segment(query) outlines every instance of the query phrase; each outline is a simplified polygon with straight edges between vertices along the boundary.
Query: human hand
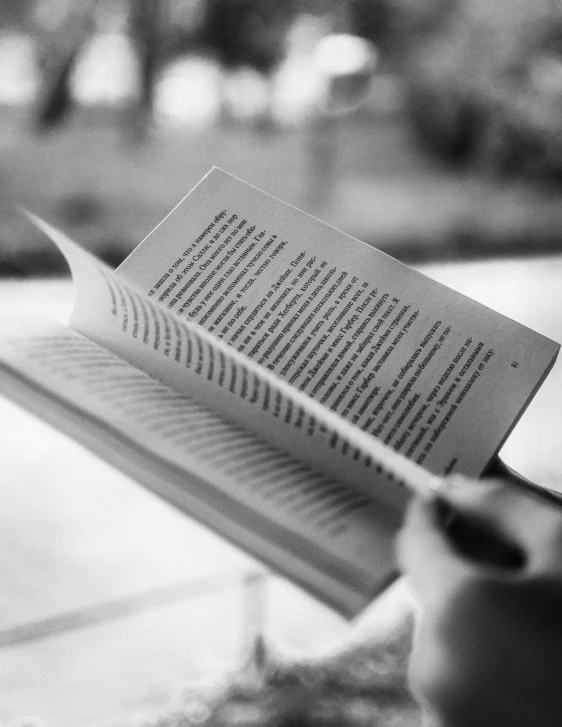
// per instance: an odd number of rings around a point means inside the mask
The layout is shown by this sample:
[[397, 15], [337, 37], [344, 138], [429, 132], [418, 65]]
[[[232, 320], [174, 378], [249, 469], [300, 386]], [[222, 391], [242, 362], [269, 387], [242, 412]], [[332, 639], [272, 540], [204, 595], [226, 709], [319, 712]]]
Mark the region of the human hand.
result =
[[[410, 664], [410, 683], [434, 724], [449, 727], [560, 727], [562, 723], [562, 509], [541, 501], [499, 481], [478, 482], [455, 477], [444, 495], [452, 510], [438, 500], [413, 501], [398, 543], [399, 559], [421, 607]], [[459, 547], [454, 527], [449, 533], [446, 526], [452, 511], [482, 524], [511, 544], [508, 552], [522, 556], [489, 562], [475, 540], [465, 548]]]

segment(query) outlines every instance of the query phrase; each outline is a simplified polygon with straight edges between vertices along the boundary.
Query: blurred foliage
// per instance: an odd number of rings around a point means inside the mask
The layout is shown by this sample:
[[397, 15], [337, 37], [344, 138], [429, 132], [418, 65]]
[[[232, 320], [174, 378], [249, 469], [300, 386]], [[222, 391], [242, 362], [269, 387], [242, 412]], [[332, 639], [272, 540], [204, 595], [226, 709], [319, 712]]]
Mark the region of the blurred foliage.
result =
[[409, 82], [410, 113], [423, 140], [449, 160], [472, 165], [475, 169], [506, 177], [522, 176], [537, 180], [562, 181], [562, 0], [458, 0], [451, 4], [431, 33], [415, 46], [404, 64]]
[[296, 0], [206, 0], [203, 26], [200, 32], [202, 45], [214, 51], [226, 67], [248, 65], [266, 73], [281, 59], [284, 48], [284, 41], [287, 28], [302, 3]]
[[448, 13], [455, 0], [348, 0], [348, 12], [351, 31], [374, 42], [395, 61], [399, 61], [401, 55], [437, 26], [444, 14]]
[[287, 31], [298, 16], [308, 12], [325, 18], [331, 30], [356, 33], [376, 43], [387, 68], [405, 78], [408, 114], [424, 143], [446, 159], [499, 175], [562, 181], [562, 0], [127, 0], [125, 0], [1, 0], [1, 19], [6, 25], [36, 21], [44, 61], [42, 87], [36, 114], [38, 129], [50, 128], [65, 119], [72, 105], [68, 81], [83, 46], [98, 28], [101, 8], [126, 18], [126, 29], [136, 48], [140, 69], [140, 96], [136, 111], [137, 119], [146, 119], [150, 113], [156, 76], [160, 68], [173, 56], [192, 51], [202, 51], [216, 57], [226, 69], [248, 66], [269, 74], [285, 57]]
[[225, 68], [249, 66], [267, 74], [284, 56], [286, 31], [300, 9], [308, 5], [300, 0], [90, 0], [73, 3], [68, 0], [36, 0], [34, 11], [43, 59], [42, 91], [36, 114], [38, 130], [49, 129], [66, 120], [72, 105], [69, 83], [76, 62], [86, 43], [99, 29], [111, 15], [125, 23], [127, 31], [135, 46], [140, 66], [140, 96], [137, 108], [137, 126], [139, 130], [150, 113], [158, 70], [172, 57], [194, 50], [212, 54]]
[[29, 14], [30, 0], [2, 0], [0, 3], [0, 25], [2, 28], [11, 27], [20, 27], [24, 25]]
[[205, 727], [342, 727], [420, 727], [421, 719], [420, 711], [407, 686], [406, 672], [411, 644], [411, 622], [408, 618], [392, 635], [392, 641], [351, 647], [328, 656], [300, 659], [278, 656], [259, 636], [246, 665], [232, 676], [230, 683], [207, 696], [186, 690], [177, 708], [141, 722], [133, 722], [129, 727], [188, 727], [195, 724]]
[[522, 177], [536, 181], [562, 182], [562, 0], [349, 0], [350, 23], [353, 30], [377, 43], [389, 62], [406, 80], [408, 113], [423, 143], [448, 161], [471, 166], [474, 170], [506, 178]]

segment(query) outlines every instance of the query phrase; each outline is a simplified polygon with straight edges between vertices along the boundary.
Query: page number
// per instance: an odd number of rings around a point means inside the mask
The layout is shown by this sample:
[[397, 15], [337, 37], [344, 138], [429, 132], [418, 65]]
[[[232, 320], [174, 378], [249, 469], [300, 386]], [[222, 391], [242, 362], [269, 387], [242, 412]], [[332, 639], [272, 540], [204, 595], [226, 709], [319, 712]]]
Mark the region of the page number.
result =
[[513, 368], [517, 368], [519, 365], [519, 363], [515, 361], [514, 360], [511, 364], [512, 369]]

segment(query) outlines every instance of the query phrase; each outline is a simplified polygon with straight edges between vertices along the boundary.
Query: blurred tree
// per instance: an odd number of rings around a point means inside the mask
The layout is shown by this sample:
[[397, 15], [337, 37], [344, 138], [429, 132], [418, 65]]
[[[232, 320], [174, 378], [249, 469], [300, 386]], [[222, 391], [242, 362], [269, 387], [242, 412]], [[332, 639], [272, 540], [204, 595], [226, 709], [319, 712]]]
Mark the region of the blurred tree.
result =
[[520, 176], [562, 183], [562, 0], [346, 0], [351, 31], [376, 42], [390, 66], [404, 77], [410, 118], [422, 141], [445, 159], [504, 176]]
[[30, 5], [30, 0], [1, 0], [0, 5], [0, 28], [4, 29], [9, 27], [16, 28], [21, 28], [25, 25], [29, 15]]
[[562, 182], [562, 0], [457, 0], [428, 36], [420, 41], [408, 57], [404, 66], [409, 80], [411, 116], [423, 139], [446, 159], [473, 165], [477, 169], [506, 176], [516, 176]]
[[267, 73], [282, 57], [286, 31], [289, 24], [302, 4], [297, 0], [207, 0], [201, 36], [203, 45], [213, 50], [226, 67], [248, 65]]
[[134, 128], [141, 136], [146, 132], [148, 120], [152, 112], [157, 71], [162, 60], [163, 44], [163, 29], [162, 25], [164, 0], [131, 0], [130, 5], [130, 32], [136, 47], [139, 59], [140, 73], [140, 95], [136, 111]]
[[411, 46], [422, 36], [437, 27], [444, 14], [448, 13], [457, 0], [348, 0], [349, 23], [353, 32], [374, 42], [384, 51], [395, 57], [403, 52], [405, 47]]
[[385, 46], [392, 27], [391, 10], [389, 0], [350, 0], [348, 7], [349, 11], [351, 31], [358, 35], [374, 42], [378, 45]]
[[90, 38], [95, 28], [95, 11], [99, 0], [83, 1], [73, 5], [69, 1], [37, 0], [35, 7], [35, 18], [39, 43], [39, 52], [41, 71], [41, 84], [35, 113], [36, 128], [40, 131], [51, 129], [66, 120], [71, 110], [72, 102], [70, 87], [70, 79], [77, 58], [86, 41]]
[[162, 40], [164, 47], [164, 51], [167, 57], [173, 57], [200, 46], [200, 37], [205, 17], [205, 0], [165, 0], [163, 10], [163, 20], [164, 30]]
[[85, 45], [97, 30], [97, 18], [109, 7], [118, 8], [128, 16], [128, 30], [137, 51], [140, 69], [140, 101], [129, 117], [131, 128], [142, 135], [151, 112], [156, 75], [165, 58], [197, 47], [214, 53], [225, 67], [250, 66], [266, 74], [283, 57], [286, 31], [298, 11], [313, 0], [263, 0], [80, 0], [36, 0], [36, 15], [43, 61], [42, 89], [36, 111], [36, 125], [39, 130], [47, 130], [65, 121], [72, 108], [70, 82], [76, 62]]
[[66, 0], [37, 0], [35, 13], [42, 59], [42, 81], [40, 95], [36, 110], [36, 125], [39, 130], [48, 130], [65, 121], [72, 109], [71, 78], [76, 62], [88, 41], [98, 31], [99, 18], [112, 13], [128, 19], [128, 29], [139, 59], [140, 77], [140, 93], [137, 106], [129, 117], [133, 129], [142, 135], [151, 112], [155, 79], [162, 53], [162, 8], [165, 0], [82, 0], [77, 3]]

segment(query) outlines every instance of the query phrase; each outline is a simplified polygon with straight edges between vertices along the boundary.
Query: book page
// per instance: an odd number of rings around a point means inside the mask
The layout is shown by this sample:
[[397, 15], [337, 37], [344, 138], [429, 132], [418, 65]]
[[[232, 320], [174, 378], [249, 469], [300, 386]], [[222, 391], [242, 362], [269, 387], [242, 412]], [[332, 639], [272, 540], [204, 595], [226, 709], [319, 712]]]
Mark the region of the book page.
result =
[[553, 363], [559, 348], [558, 344], [432, 280], [371, 247], [352, 238], [220, 170], [214, 168], [125, 261], [118, 272], [127, 283], [177, 319], [195, 322], [264, 368], [409, 459], [437, 474], [461, 473], [477, 477], [498, 450]]
[[162, 496], [282, 572], [348, 616], [356, 614], [393, 576], [392, 540], [397, 526], [396, 515], [363, 495], [328, 478], [267, 443], [223, 419], [188, 396], [183, 396], [76, 332], [52, 321], [5, 320], [0, 327], [0, 391], [29, 408]]
[[76, 286], [76, 298], [70, 325], [76, 330], [181, 393], [187, 393], [227, 418], [335, 478], [398, 510], [402, 508], [408, 496], [405, 485], [425, 492], [440, 486], [442, 481], [356, 428], [326, 408], [195, 324], [177, 319], [134, 291], [106, 266], [47, 223], [35, 218], [36, 224], [55, 241], [69, 260]]

